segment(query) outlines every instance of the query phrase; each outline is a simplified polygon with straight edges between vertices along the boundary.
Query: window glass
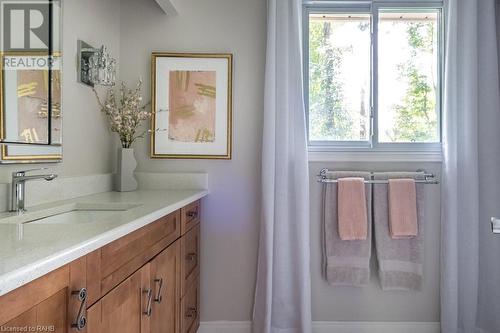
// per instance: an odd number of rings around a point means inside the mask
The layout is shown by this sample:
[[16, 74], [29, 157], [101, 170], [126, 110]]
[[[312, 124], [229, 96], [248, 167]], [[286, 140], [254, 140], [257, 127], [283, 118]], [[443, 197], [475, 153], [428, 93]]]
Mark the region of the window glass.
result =
[[363, 14], [330, 13], [326, 14], [309, 14], [309, 69], [308, 78], [309, 94], [308, 99], [309, 141], [368, 141], [370, 137], [370, 89], [371, 45], [370, 14]]
[[438, 11], [417, 12], [387, 11], [379, 13], [378, 36], [378, 132], [379, 142], [387, 143], [396, 142], [440, 142], [438, 93], [439, 85], [439, 72]]

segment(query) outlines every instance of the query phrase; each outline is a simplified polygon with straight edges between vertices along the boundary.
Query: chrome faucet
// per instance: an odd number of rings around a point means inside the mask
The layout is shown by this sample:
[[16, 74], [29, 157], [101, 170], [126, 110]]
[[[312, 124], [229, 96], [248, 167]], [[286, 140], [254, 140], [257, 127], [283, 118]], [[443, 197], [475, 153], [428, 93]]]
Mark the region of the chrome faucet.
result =
[[33, 175], [27, 176], [26, 173], [33, 171], [45, 170], [48, 168], [40, 168], [36, 169], [32, 169], [23, 171], [17, 171], [12, 173], [11, 198], [11, 212], [16, 212], [20, 213], [25, 211], [25, 201], [26, 197], [25, 184], [26, 181], [41, 179], [48, 181], [54, 180], [58, 176], [55, 174], [37, 175]]

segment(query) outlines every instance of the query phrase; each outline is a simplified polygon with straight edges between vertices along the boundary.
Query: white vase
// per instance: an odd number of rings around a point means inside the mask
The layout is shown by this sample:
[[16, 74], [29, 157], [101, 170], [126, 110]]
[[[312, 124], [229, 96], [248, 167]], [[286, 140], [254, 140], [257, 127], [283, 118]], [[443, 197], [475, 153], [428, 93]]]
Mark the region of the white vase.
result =
[[137, 189], [138, 185], [134, 175], [134, 172], [137, 165], [137, 162], [134, 155], [134, 150], [131, 148], [118, 148], [118, 157], [117, 170], [115, 182], [115, 189], [120, 192], [133, 191]]

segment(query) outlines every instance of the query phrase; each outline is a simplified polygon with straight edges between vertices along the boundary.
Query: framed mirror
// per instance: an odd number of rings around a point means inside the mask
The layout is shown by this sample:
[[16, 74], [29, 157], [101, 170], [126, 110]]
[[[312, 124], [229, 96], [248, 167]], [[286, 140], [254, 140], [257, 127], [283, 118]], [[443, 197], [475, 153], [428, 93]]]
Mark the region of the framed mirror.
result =
[[61, 161], [62, 155], [62, 4], [60, 0], [0, 0], [0, 40], [0, 142], [2, 142], [0, 163], [39, 162]]

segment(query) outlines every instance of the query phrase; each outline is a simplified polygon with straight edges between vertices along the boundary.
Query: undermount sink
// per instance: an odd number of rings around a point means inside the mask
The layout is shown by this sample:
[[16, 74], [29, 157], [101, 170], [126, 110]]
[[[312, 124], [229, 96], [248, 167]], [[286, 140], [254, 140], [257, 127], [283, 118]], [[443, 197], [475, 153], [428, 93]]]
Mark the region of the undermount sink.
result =
[[8, 215], [0, 219], [0, 224], [73, 224], [88, 223], [102, 221], [111, 216], [119, 212], [127, 211], [142, 205], [134, 203], [74, 203], [72, 204], [62, 205], [47, 209], [35, 211], [30, 211], [17, 215]]

